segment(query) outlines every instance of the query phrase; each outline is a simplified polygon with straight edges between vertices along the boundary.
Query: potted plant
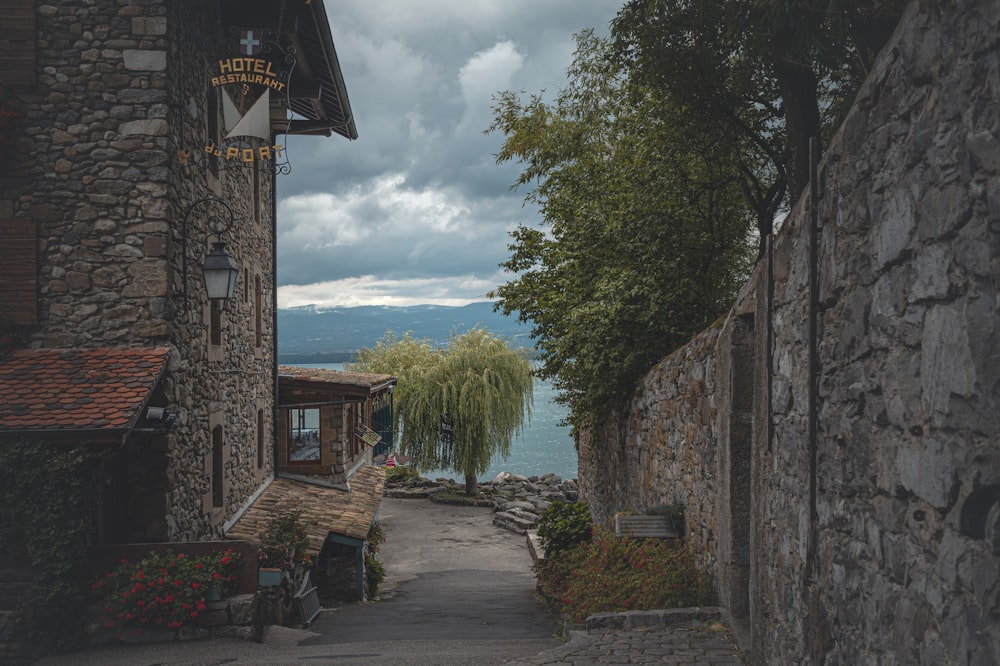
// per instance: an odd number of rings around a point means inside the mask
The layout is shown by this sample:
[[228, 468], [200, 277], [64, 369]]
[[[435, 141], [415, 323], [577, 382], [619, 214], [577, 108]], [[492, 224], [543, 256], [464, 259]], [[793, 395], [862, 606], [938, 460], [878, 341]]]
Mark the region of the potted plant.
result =
[[309, 555], [309, 540], [305, 527], [300, 523], [300, 512], [291, 511], [281, 513], [273, 517], [265, 530], [258, 548], [259, 558], [258, 583], [261, 586], [272, 586], [280, 584], [286, 572], [294, 577], [299, 569], [307, 568], [311, 561]]

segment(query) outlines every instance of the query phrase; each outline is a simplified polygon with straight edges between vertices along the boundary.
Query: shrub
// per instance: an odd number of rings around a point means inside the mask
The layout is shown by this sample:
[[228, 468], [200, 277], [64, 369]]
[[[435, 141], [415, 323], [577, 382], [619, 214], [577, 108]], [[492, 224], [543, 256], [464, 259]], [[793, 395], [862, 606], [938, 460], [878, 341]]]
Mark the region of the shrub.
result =
[[100, 597], [100, 605], [105, 625], [119, 636], [128, 631], [137, 634], [149, 628], [175, 630], [194, 620], [207, 608], [205, 598], [211, 588], [216, 586], [221, 594], [227, 594], [235, 589], [241, 556], [230, 549], [220, 553], [202, 556], [190, 556], [183, 553], [151, 553], [138, 562], [123, 560], [118, 567], [93, 583], [92, 588]]
[[365, 571], [366, 575], [365, 584], [367, 599], [373, 599], [377, 596], [379, 588], [385, 577], [384, 565], [378, 560], [376, 554], [381, 543], [385, 542], [385, 536], [381, 526], [375, 522], [369, 530], [365, 552]]
[[590, 542], [592, 535], [592, 521], [589, 508], [585, 502], [570, 503], [562, 502], [553, 502], [539, 517], [537, 524], [537, 530], [539, 538], [546, 552], [546, 557], [550, 557], [582, 543]]
[[106, 449], [84, 442], [68, 444], [15, 439], [0, 445], [0, 467], [6, 471], [0, 488], [0, 557], [33, 569], [32, 587], [17, 617], [16, 635], [27, 640], [35, 651], [48, 652], [68, 648], [85, 637], [86, 604], [91, 600], [90, 585], [94, 575], [85, 556], [94, 541], [96, 533], [95, 521], [104, 480], [102, 469]]
[[419, 485], [423, 480], [418, 470], [412, 467], [405, 466], [396, 466], [392, 467], [386, 467], [386, 484], [399, 485], [410, 487]]
[[580, 544], [540, 563], [536, 570], [542, 592], [571, 619], [578, 622], [595, 613], [632, 610], [648, 610], [714, 604], [714, 589], [711, 576], [696, 565], [694, 552], [687, 546], [677, 547], [660, 541], [620, 538], [602, 529], [595, 536], [592, 542]]
[[293, 569], [297, 564], [311, 565], [311, 559], [309, 552], [310, 546], [308, 536], [305, 527], [300, 523], [300, 512], [290, 511], [278, 514], [271, 519], [262, 537], [259, 546], [260, 555], [259, 562], [261, 567], [270, 567], [288, 569]]

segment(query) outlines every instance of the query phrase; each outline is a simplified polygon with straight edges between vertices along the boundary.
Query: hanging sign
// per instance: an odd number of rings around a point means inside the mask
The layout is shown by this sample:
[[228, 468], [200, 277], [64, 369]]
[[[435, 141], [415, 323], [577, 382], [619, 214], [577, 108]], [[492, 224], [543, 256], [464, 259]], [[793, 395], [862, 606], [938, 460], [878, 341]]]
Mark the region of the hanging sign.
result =
[[382, 440], [381, 436], [374, 430], [364, 425], [360, 424], [355, 428], [355, 436], [362, 440], [367, 446], [375, 446]]
[[[204, 145], [204, 153], [221, 160], [232, 166], [247, 165], [263, 161], [276, 161], [283, 157], [283, 144], [272, 143], [271, 115], [273, 102], [284, 102], [287, 97], [287, 84], [295, 59], [262, 30], [242, 29], [237, 31], [236, 55], [218, 57], [210, 67], [208, 83], [216, 91], [221, 107], [220, 138], [210, 137]], [[209, 114], [218, 114], [220, 109], [208, 109]]]

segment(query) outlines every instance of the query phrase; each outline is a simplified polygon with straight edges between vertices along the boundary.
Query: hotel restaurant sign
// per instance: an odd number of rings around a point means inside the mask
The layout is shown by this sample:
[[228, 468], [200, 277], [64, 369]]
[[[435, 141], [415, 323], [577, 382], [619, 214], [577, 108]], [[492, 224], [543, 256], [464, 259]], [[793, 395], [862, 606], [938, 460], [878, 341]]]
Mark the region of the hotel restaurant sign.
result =
[[248, 165], [260, 161], [272, 161], [282, 158], [284, 145], [272, 143], [271, 120], [272, 99], [283, 102], [282, 106], [287, 107], [287, 83], [295, 61], [294, 56], [266, 37], [262, 30], [239, 30], [238, 52], [232, 56], [218, 59], [209, 70], [209, 85], [217, 91], [222, 107], [222, 138], [217, 144], [211, 136], [204, 146], [205, 154], [236, 165]]

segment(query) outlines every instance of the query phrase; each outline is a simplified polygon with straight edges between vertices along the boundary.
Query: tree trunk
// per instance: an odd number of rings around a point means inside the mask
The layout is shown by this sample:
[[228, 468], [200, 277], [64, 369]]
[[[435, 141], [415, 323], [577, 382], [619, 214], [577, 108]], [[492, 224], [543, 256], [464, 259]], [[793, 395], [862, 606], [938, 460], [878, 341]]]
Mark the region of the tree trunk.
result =
[[477, 478], [475, 475], [465, 474], [465, 494], [469, 496], [475, 496], [477, 489]]

